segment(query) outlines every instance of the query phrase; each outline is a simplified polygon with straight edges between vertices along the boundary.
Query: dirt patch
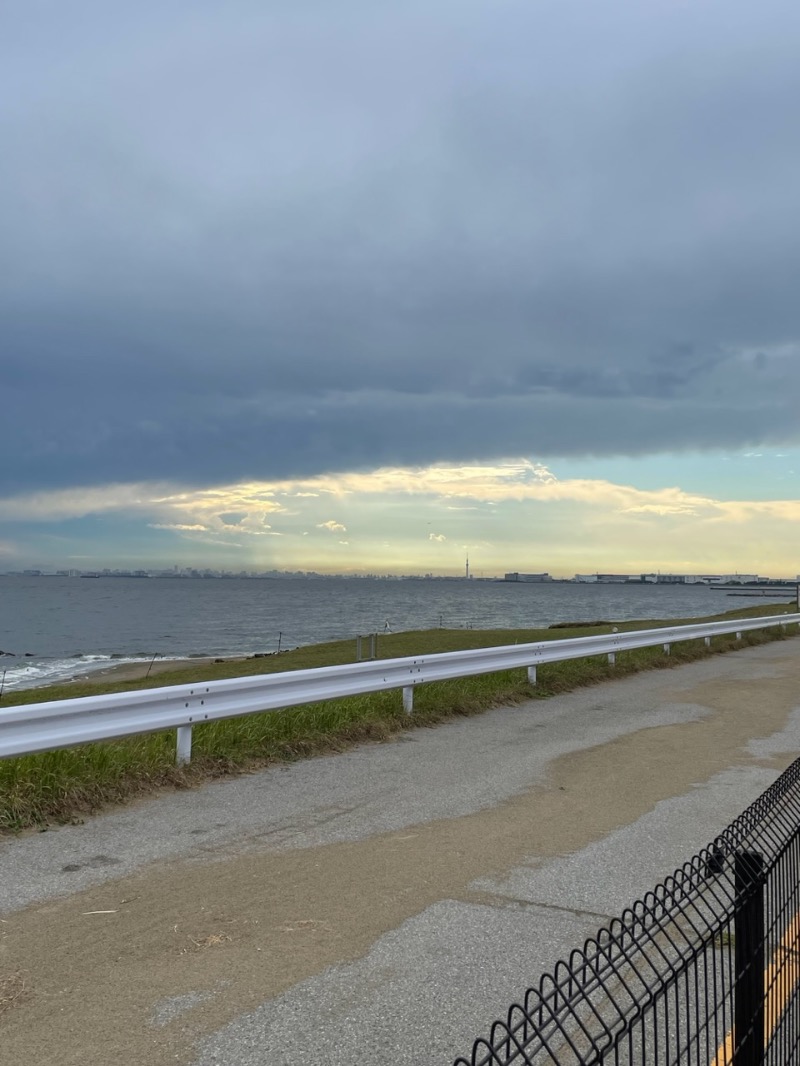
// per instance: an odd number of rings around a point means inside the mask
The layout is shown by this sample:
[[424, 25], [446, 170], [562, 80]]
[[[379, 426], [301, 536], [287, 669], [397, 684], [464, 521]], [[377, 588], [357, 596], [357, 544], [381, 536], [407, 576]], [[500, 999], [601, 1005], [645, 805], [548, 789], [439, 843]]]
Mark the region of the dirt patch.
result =
[[25, 998], [31, 993], [25, 977], [22, 973], [12, 973], [4, 975], [0, 974], [0, 1016], [22, 1003]]

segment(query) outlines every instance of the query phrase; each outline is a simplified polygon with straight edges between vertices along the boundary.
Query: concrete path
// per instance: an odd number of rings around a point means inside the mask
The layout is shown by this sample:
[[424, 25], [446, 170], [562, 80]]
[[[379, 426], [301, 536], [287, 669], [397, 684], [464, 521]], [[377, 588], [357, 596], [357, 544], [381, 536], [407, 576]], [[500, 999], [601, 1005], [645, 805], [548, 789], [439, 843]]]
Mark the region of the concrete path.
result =
[[407, 734], [389, 742], [139, 802], [79, 825], [0, 842], [0, 1062], [94, 1066], [182, 1063], [188, 1066], [301, 1066], [449, 1064], [553, 963], [716, 835], [800, 753], [800, 641], [790, 640], [656, 672]]

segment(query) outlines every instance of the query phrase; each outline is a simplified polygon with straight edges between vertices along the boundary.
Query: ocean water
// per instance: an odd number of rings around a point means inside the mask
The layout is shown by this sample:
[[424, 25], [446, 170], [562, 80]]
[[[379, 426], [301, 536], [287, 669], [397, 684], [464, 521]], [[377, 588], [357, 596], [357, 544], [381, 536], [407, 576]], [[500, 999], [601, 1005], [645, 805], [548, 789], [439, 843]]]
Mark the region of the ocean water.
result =
[[[546, 626], [556, 622], [695, 617], [761, 601], [728, 598], [725, 593], [702, 586], [532, 584], [458, 580], [288, 579], [174, 579], [19, 577], [0, 577], [0, 651], [0, 680], [5, 689], [25, 688], [68, 679], [116, 661], [249, 654], [378, 632], [436, 628], [509, 628]], [[787, 602], [787, 597], [778, 595], [763, 602]]]

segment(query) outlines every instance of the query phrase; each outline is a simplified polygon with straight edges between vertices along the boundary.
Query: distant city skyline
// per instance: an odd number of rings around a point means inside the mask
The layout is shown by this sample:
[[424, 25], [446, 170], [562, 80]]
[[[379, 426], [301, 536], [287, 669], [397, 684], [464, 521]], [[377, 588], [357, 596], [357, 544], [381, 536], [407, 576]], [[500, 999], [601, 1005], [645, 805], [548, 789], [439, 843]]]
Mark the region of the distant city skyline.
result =
[[29, 568], [19, 571], [0, 571], [1, 577], [132, 578], [161, 578], [166, 579], [205, 578], [209, 579], [242, 578], [257, 580], [271, 578], [290, 580], [297, 578], [310, 579], [396, 580], [499, 581], [524, 584], [547, 583], [613, 584], [617, 583], [670, 584], [734, 584], [794, 585], [800, 583], [800, 575], [775, 577], [756, 574], [731, 574], [707, 575], [663, 573], [629, 574], [608, 574], [601, 571], [567, 577], [547, 573], [532, 575], [522, 573], [453, 575], [432, 573], [384, 573], [371, 572], [355, 573], [275, 570], [249, 571], [220, 570], [207, 567], [132, 569], [106, 567], [83, 569], [51, 569]]

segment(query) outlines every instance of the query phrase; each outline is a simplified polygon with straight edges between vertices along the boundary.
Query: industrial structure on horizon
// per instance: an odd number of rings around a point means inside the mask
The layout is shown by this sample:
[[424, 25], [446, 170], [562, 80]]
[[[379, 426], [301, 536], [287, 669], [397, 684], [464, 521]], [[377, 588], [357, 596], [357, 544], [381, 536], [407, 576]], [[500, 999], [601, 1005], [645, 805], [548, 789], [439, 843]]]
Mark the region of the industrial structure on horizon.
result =
[[[765, 578], [755, 574], [733, 574], [711, 575], [705, 574], [689, 575], [669, 573], [619, 574], [598, 572], [591, 574], [576, 574], [572, 579], [565, 579], [574, 583], [589, 584], [650, 584], [726, 586], [738, 585], [745, 586], [777, 586], [796, 583], [794, 579], [781, 579]], [[545, 583], [557, 580], [548, 573], [531, 573], [510, 572], [503, 575], [506, 582], [536, 583]], [[800, 582], [800, 574], [796, 580]]]

